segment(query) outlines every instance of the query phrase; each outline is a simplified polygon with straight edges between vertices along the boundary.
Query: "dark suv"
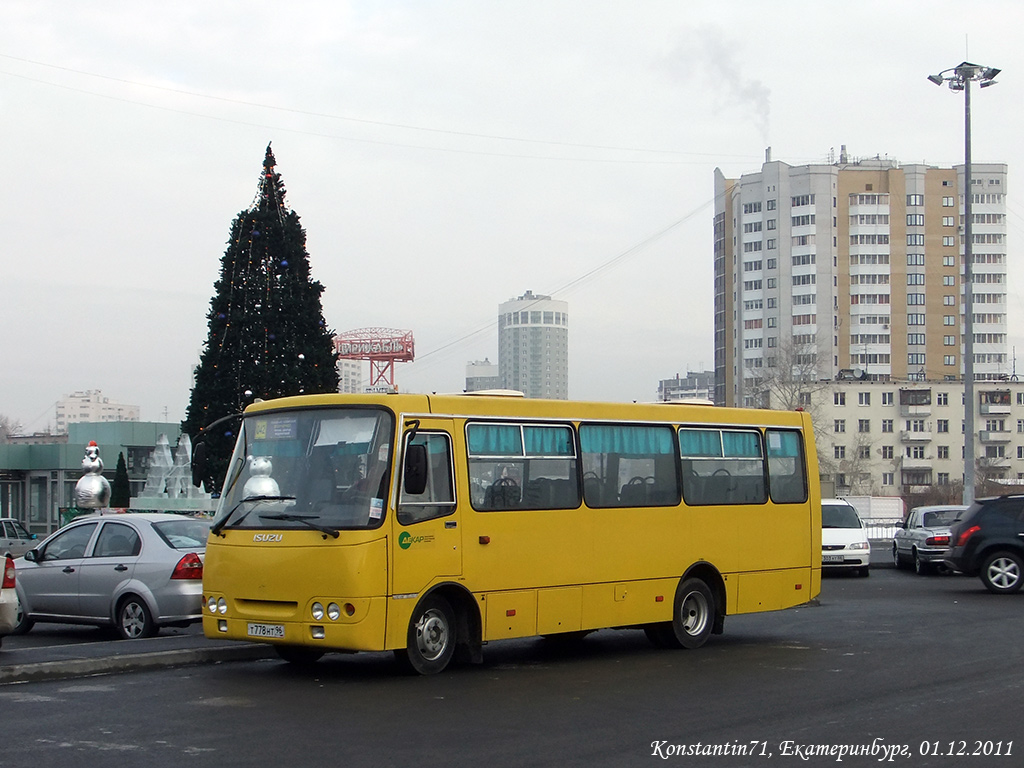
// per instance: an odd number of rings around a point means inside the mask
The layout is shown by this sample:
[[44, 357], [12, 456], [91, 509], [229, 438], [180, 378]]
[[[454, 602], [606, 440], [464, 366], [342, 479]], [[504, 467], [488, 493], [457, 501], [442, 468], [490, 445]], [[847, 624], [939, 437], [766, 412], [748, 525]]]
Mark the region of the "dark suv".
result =
[[950, 547], [944, 554], [944, 565], [968, 575], [978, 575], [990, 593], [1006, 594], [1018, 591], [1024, 584], [1024, 495], [1011, 495], [977, 500], [951, 524]]

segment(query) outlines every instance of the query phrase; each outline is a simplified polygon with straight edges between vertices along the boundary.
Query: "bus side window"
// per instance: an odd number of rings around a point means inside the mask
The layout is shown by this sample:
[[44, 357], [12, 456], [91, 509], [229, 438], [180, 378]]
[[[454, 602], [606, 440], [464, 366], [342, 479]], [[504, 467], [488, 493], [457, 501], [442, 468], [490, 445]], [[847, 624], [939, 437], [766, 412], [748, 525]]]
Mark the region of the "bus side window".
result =
[[404, 478], [400, 490], [397, 518], [401, 524], [406, 525], [449, 515], [455, 511], [455, 502], [452, 471], [452, 453], [450, 436], [445, 433], [418, 432], [413, 440], [413, 444], [425, 446], [427, 456], [427, 477], [423, 494], [411, 494], [406, 492]]
[[772, 500], [777, 503], [801, 503], [807, 500], [807, 482], [800, 432], [769, 429], [766, 433], [770, 492]]

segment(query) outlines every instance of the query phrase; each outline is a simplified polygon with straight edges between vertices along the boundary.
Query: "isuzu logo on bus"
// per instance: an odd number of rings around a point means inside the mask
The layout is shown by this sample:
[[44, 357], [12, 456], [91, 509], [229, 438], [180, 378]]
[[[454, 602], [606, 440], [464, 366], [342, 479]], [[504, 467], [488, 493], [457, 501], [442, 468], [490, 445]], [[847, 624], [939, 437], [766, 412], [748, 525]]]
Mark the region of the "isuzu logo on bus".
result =
[[283, 540], [283, 534], [256, 533], [253, 537], [253, 542], [275, 542]]

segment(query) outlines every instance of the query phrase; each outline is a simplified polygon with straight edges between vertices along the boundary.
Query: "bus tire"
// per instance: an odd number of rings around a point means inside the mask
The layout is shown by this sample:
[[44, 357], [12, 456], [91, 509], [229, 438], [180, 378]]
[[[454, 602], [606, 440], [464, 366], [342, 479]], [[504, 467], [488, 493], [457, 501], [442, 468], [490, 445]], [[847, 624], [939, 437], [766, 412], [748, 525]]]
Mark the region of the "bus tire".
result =
[[399, 664], [408, 672], [423, 675], [437, 674], [445, 669], [453, 657], [456, 643], [456, 625], [454, 612], [449, 602], [441, 595], [428, 595], [417, 606], [411, 618], [407, 636], [407, 648], [394, 651]]
[[716, 610], [714, 595], [705, 582], [698, 578], [690, 578], [680, 583], [676, 591], [671, 626], [670, 639], [672, 646], [688, 649], [695, 649], [703, 646], [712, 633], [715, 624]]

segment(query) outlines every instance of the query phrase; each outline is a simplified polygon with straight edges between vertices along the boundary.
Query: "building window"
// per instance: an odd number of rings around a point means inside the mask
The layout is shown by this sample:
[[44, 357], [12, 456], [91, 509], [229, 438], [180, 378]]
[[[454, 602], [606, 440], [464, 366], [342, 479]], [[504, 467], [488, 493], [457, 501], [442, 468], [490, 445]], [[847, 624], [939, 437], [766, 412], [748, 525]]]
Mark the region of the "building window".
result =
[[870, 433], [870, 419], [858, 419], [858, 431], [861, 433]]
[[834, 459], [845, 459], [845, 446], [841, 445], [835, 445], [834, 448]]
[[894, 433], [894, 419], [882, 419], [882, 433]]
[[924, 226], [924, 214], [907, 214], [906, 219], [907, 226]]
[[925, 275], [922, 273], [907, 273], [907, 285], [925, 285]]
[[888, 405], [890, 406], [894, 404], [894, 392], [883, 392], [881, 396], [882, 401], [881, 402], [882, 406]]
[[948, 392], [937, 392], [936, 395], [936, 405], [941, 406], [948, 406]]
[[845, 406], [845, 392], [841, 391], [834, 391], [834, 405], [841, 406]]
[[924, 206], [924, 194], [908, 194], [907, 197], [907, 203], [906, 203], [908, 207], [915, 206]]
[[943, 360], [943, 364], [946, 366], [956, 366], [956, 355], [944, 355]]
[[949, 473], [938, 472], [936, 476], [938, 485], [949, 485]]
[[942, 207], [955, 207], [955, 202], [954, 197], [950, 196], [944, 196], [942, 199]]
[[835, 419], [834, 422], [834, 433], [845, 433], [845, 420], [841, 419]]
[[861, 406], [869, 406], [871, 403], [871, 392], [858, 392], [858, 404]]
[[882, 486], [894, 486], [894, 473], [890, 472], [883, 472], [882, 475]]
[[882, 446], [882, 459], [894, 459], [894, 448], [890, 445]]
[[942, 241], [942, 245], [945, 247], [950, 247], [955, 246], [955, 236], [943, 236]]
[[936, 422], [936, 431], [939, 433], [949, 433], [949, 419], [938, 419]]
[[949, 446], [937, 446], [937, 458], [941, 460], [949, 460]]

